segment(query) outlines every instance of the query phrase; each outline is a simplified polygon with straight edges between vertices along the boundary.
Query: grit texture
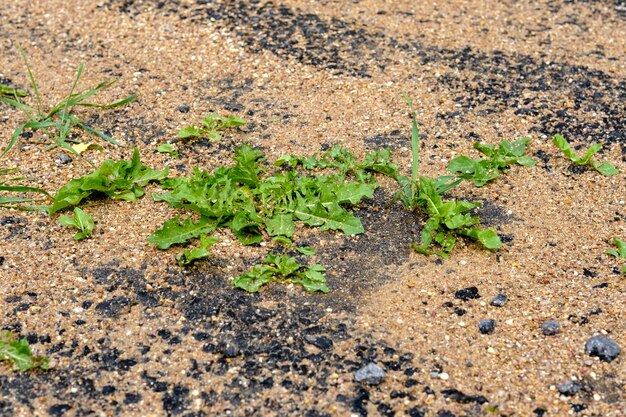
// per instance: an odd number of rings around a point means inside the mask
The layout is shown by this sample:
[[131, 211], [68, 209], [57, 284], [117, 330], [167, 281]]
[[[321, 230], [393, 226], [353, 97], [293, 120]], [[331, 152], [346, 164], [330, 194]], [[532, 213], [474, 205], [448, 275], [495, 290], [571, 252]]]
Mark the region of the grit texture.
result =
[[[626, 283], [619, 259], [605, 255], [615, 237], [626, 239], [626, 4], [622, 1], [472, 1], [295, 0], [255, 1], [168, 0], [0, 1], [0, 82], [32, 91], [17, 45], [23, 46], [46, 104], [67, 96], [79, 62], [86, 65], [80, 88], [114, 77], [120, 80], [97, 99], [105, 103], [136, 92], [139, 98], [121, 109], [77, 109], [77, 115], [122, 143], [118, 147], [76, 130], [74, 139], [101, 144], [105, 151], [89, 150], [82, 155], [96, 167], [105, 159], [127, 159], [136, 145], [144, 163], [158, 170], [168, 165], [172, 177], [230, 164], [234, 149], [244, 143], [263, 151], [269, 162], [285, 154], [309, 155], [339, 144], [361, 157], [368, 151], [389, 148], [404, 174], [411, 171], [411, 122], [402, 94], [412, 97], [421, 131], [420, 174], [431, 176], [445, 175], [448, 161], [461, 154], [478, 156], [471, 144], [530, 136], [529, 153], [538, 163], [531, 168], [516, 166], [483, 188], [464, 181], [448, 195], [483, 203], [475, 214], [502, 237], [503, 248], [491, 252], [463, 239], [447, 259], [417, 254], [409, 246], [420, 239], [424, 217], [390, 201], [398, 188], [394, 181], [379, 176], [380, 188], [352, 211], [361, 220], [366, 232], [352, 236], [297, 226], [294, 243], [316, 249], [312, 257], [291, 253], [305, 262], [314, 261], [327, 267], [329, 294], [309, 294], [296, 285], [270, 284], [254, 295], [232, 287], [231, 280], [280, 247], [273, 241], [243, 247], [231, 233], [218, 230], [211, 257], [181, 269], [173, 258], [183, 249], [159, 250], [145, 239], [177, 211], [150, 197], [160, 186], [152, 183], [136, 203], [96, 198], [81, 205], [96, 221], [93, 237], [77, 243], [55, 215], [0, 208], [0, 327], [28, 340], [34, 353], [51, 358], [52, 369], [15, 372], [8, 361], [0, 361], [0, 416], [258, 416], [262, 415], [341, 416], [626, 416]], [[23, 134], [0, 168], [19, 167], [22, 175], [52, 194], [70, 180], [94, 170], [80, 157], [65, 158], [40, 131]], [[179, 140], [176, 132], [211, 112], [245, 117], [249, 124], [223, 133], [221, 142]], [[559, 132], [580, 150], [601, 142], [599, 160], [613, 162], [621, 173], [610, 177], [573, 166], [550, 141]], [[606, 361], [585, 351], [585, 343], [597, 334], [612, 339], [623, 351]], [[0, 143], [3, 149], [25, 114], [0, 103]], [[178, 157], [156, 152], [161, 143], [175, 144]]]

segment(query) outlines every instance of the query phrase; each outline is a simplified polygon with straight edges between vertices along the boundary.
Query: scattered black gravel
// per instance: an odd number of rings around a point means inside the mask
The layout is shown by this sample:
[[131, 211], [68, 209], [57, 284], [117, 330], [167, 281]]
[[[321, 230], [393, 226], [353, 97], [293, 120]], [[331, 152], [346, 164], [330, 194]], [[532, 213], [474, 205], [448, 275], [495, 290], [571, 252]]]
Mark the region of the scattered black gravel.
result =
[[570, 396], [574, 395], [583, 389], [583, 385], [578, 381], [574, 380], [570, 380], [557, 385], [557, 390], [563, 395]]
[[621, 353], [621, 349], [614, 340], [604, 336], [594, 336], [587, 341], [585, 345], [585, 352], [591, 356], [598, 357], [603, 361], [610, 362], [617, 357]]
[[505, 294], [501, 293], [494, 296], [490, 303], [492, 306], [499, 307], [503, 307], [506, 303], [508, 299], [508, 298]]
[[473, 286], [474, 287], [470, 287], [462, 289], [461, 289], [455, 292], [455, 298], [465, 301], [472, 299], [477, 299], [481, 297], [480, 295], [477, 287]]
[[447, 389], [440, 392], [444, 395], [444, 397], [448, 398], [453, 401], [463, 404], [475, 403], [479, 404], [483, 404], [488, 402], [487, 398], [481, 395], [468, 395], [458, 390], [454, 389]]
[[495, 320], [491, 319], [483, 319], [485, 320], [481, 320], [478, 324], [478, 328], [481, 334], [491, 334], [495, 330], [496, 324]]
[[558, 334], [560, 331], [560, 325], [557, 321], [553, 320], [549, 320], [541, 324], [541, 329], [543, 334], [549, 336]]
[[358, 382], [363, 382], [372, 385], [377, 385], [381, 383], [384, 378], [385, 374], [384, 370], [377, 365], [373, 363], [369, 363], [369, 364], [359, 369], [355, 374], [355, 380]]

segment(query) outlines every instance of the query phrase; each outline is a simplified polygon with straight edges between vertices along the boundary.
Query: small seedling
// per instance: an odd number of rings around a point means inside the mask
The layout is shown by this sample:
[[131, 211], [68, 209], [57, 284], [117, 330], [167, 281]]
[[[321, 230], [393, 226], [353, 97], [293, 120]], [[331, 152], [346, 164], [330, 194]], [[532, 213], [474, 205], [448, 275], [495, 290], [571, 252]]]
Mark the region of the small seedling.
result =
[[[621, 260], [626, 260], [626, 242], [618, 238], [614, 238], [613, 243], [616, 247], [616, 249], [611, 249], [606, 252], [606, 254], [613, 256]], [[626, 274], [626, 265], [621, 265], [621, 271]]]
[[46, 370], [50, 367], [48, 359], [40, 356], [33, 356], [28, 342], [26, 338], [18, 340], [13, 337], [12, 333], [7, 331], [7, 332], [0, 333], [0, 361], [10, 361], [13, 365], [13, 370], [22, 371], [38, 368]]
[[527, 137], [511, 143], [505, 140], [500, 142], [497, 147], [493, 145], [477, 142], [473, 146], [488, 158], [484, 158], [472, 159], [464, 155], [459, 156], [451, 160], [448, 166], [448, 170], [460, 178], [468, 180], [472, 179], [476, 187], [480, 187], [497, 178], [501, 172], [506, 171], [511, 165], [515, 164], [528, 167], [535, 165], [535, 161], [530, 157], [524, 154], [526, 151], [526, 146], [531, 139]]
[[141, 163], [138, 149], [135, 147], [131, 161], [124, 160], [120, 161], [106, 160], [92, 173], [71, 181], [58, 190], [53, 199], [53, 203], [49, 210], [50, 216], [58, 211], [78, 205], [83, 200], [94, 194], [104, 194], [110, 198], [124, 200], [133, 202], [144, 194], [143, 187], [153, 181], [160, 181], [167, 177], [168, 169], [157, 171]]
[[177, 262], [179, 266], [183, 267], [188, 265], [200, 259], [210, 256], [209, 248], [215, 244], [219, 240], [214, 237], [209, 237], [206, 235], [200, 235], [200, 243], [199, 247], [192, 248], [192, 250], [184, 249], [182, 253], [176, 257]]
[[577, 155], [568, 142], [562, 135], [558, 134], [553, 136], [553, 142], [571, 162], [577, 165], [588, 166], [592, 167], [601, 174], [605, 176], [610, 176], [618, 174], [619, 170], [614, 166], [606, 161], [601, 163], [592, 158], [601, 149], [602, 145], [598, 143], [593, 144], [586, 152], [582, 158]]
[[[47, 207], [43, 205], [29, 205], [24, 203], [33, 203], [42, 202], [51, 197], [46, 191], [40, 188], [21, 185], [15, 185], [20, 182], [28, 180], [28, 178], [20, 177], [5, 179], [0, 179], [0, 208], [11, 208], [28, 211], [41, 210], [46, 210]], [[7, 169], [0, 169], [0, 178], [16, 172], [17, 168], [9, 168]], [[41, 198], [20, 196], [23, 193], [41, 194]]]
[[73, 114], [75, 107], [86, 107], [107, 109], [122, 106], [135, 99], [137, 95], [133, 94], [121, 100], [107, 104], [98, 104], [87, 102], [90, 98], [113, 85], [115, 80], [102, 82], [95, 87], [77, 92], [76, 88], [83, 72], [83, 63], [79, 65], [76, 75], [69, 94], [49, 110], [45, 111], [43, 107], [42, 97], [24, 52], [20, 47], [19, 51], [25, 63], [32, 89], [33, 89], [37, 104], [36, 109], [21, 102], [18, 93], [14, 94], [10, 97], [6, 95], [0, 95], [0, 101], [12, 106], [24, 112], [29, 120], [18, 126], [14, 131], [8, 144], [0, 156], [0, 158], [6, 155], [13, 147], [24, 130], [29, 129], [34, 132], [41, 129], [55, 143], [47, 149], [58, 146], [73, 154], [79, 154], [68, 142], [75, 142], [69, 136], [72, 130], [76, 128], [96, 136], [113, 144], [119, 145], [119, 143], [106, 134], [87, 125]]
[[206, 138], [210, 141], [215, 142], [223, 139], [219, 132], [220, 132], [226, 129], [241, 126], [247, 123], [245, 120], [235, 116], [223, 116], [211, 113], [207, 115], [202, 121], [202, 126], [198, 127], [194, 125], [189, 126], [182, 129], [178, 132], [177, 137], [182, 139], [195, 138]]
[[94, 222], [91, 216], [90, 216], [78, 207], [75, 207], [73, 213], [72, 217], [65, 215], [61, 216], [59, 220], [62, 225], [66, 226], [70, 226], [75, 228], [79, 230], [74, 236], [74, 240], [79, 241], [89, 237], [92, 233], [94, 226]]
[[170, 155], [174, 158], [178, 158], [179, 154], [177, 150], [174, 149], [172, 145], [167, 143], [162, 143], [156, 150], [160, 153], [166, 153]]
[[270, 254], [264, 259], [262, 264], [256, 265], [248, 272], [233, 279], [233, 284], [237, 287], [249, 292], [258, 292], [261, 287], [266, 284], [272, 282], [288, 282], [302, 286], [307, 291], [311, 292], [320, 291], [325, 293], [329, 291], [324, 274], [325, 269], [322, 265], [316, 264], [309, 266], [300, 265], [295, 258], [284, 255], [278, 255]]

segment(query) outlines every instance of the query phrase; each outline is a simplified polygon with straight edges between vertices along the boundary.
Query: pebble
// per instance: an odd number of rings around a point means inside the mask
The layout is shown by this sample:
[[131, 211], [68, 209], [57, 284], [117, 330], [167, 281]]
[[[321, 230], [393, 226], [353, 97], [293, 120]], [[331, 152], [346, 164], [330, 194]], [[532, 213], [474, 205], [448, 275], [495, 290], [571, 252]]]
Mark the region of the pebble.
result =
[[614, 340], [604, 336], [594, 336], [587, 341], [585, 345], [585, 352], [589, 354], [589, 356], [596, 356], [605, 361], [610, 362], [617, 357], [621, 353], [621, 349]]
[[484, 319], [486, 320], [481, 320], [478, 324], [478, 326], [480, 333], [485, 334], [492, 334], [495, 329], [496, 324], [495, 320], [491, 319]]
[[69, 163], [73, 161], [73, 160], [69, 155], [64, 152], [58, 152], [56, 156], [55, 162], [59, 165], [64, 165]]
[[499, 307], [503, 307], [506, 303], [508, 299], [508, 298], [505, 294], [501, 293], [493, 297], [493, 298], [490, 303], [492, 306]]
[[569, 396], [573, 396], [583, 388], [583, 385], [578, 381], [574, 380], [570, 380], [562, 383], [557, 386], [557, 390], [563, 395]]
[[560, 331], [560, 325], [557, 321], [553, 320], [549, 320], [541, 324], [541, 329], [544, 335], [545, 335], [549, 336], [558, 334]]
[[462, 289], [461, 289], [455, 292], [455, 298], [459, 299], [463, 301], [466, 301], [470, 299], [476, 299], [480, 298], [480, 295], [478, 290], [477, 287], [473, 286], [474, 287], [470, 287]]
[[378, 385], [383, 379], [385, 375], [384, 370], [374, 363], [370, 363], [358, 370], [355, 374], [355, 380], [358, 382], [364, 382], [371, 385]]

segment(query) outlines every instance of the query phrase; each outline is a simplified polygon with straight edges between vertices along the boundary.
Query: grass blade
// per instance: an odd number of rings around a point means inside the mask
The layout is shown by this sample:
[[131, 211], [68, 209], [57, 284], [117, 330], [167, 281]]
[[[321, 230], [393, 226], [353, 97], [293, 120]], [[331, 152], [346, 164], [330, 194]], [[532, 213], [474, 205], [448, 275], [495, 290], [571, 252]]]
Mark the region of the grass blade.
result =
[[18, 45], [18, 50], [21, 56], [25, 63], [31, 85], [35, 93], [37, 103], [38, 107], [38, 112], [41, 116], [43, 113], [43, 107], [41, 97], [33, 74], [29, 65], [28, 60], [24, 51], [21, 46]]

